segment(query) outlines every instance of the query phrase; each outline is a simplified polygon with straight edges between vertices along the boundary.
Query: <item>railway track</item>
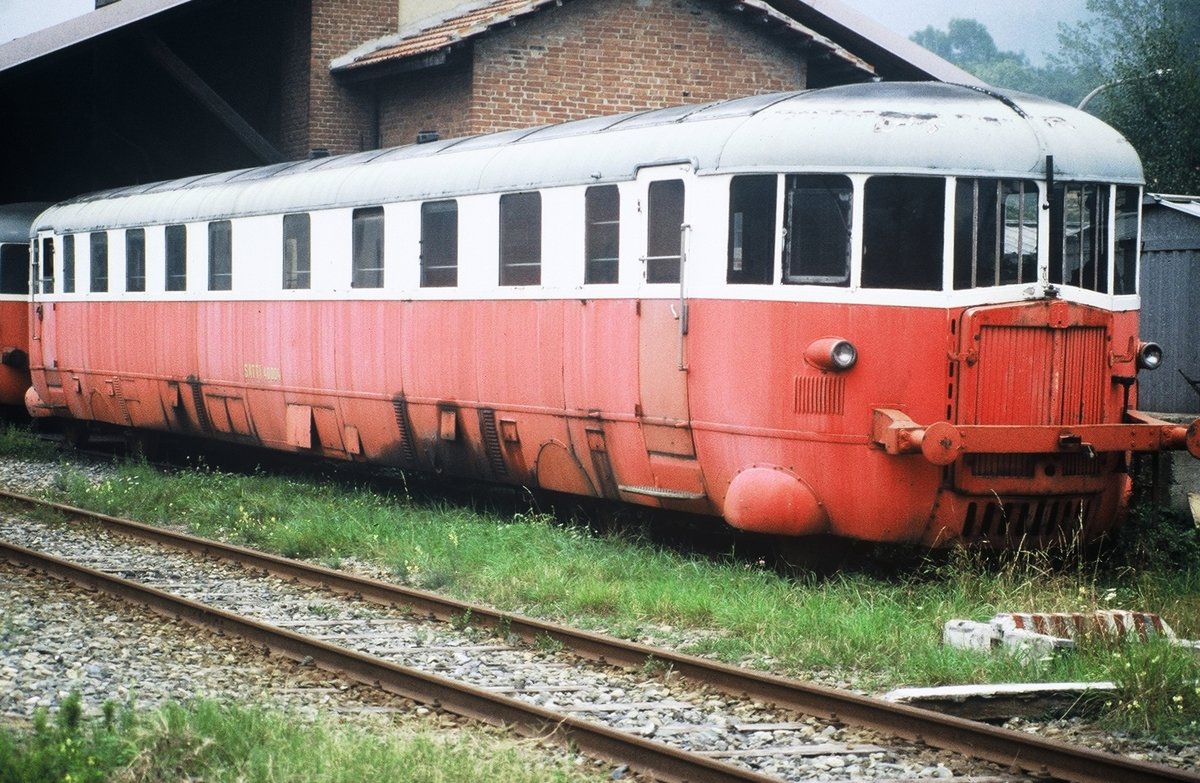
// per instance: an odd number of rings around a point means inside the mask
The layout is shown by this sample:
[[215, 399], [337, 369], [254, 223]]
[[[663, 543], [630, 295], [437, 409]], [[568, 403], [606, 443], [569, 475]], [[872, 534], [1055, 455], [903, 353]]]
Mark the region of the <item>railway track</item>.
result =
[[[873, 754], [952, 755], [963, 763], [955, 769], [978, 779], [1012, 781], [1032, 777], [1080, 781], [1200, 781], [1195, 774], [757, 672], [548, 623], [283, 558], [1, 491], [10, 505], [54, 509], [75, 525], [6, 519], [0, 556], [92, 589], [101, 590], [300, 661], [458, 715], [513, 727], [526, 735], [555, 737], [590, 755], [613, 760], [657, 779], [687, 781], [761, 781], [837, 775], [814, 759], [838, 758], [845, 779], [854, 779], [855, 765], [844, 760]], [[613, 669], [672, 672], [672, 685]], [[605, 665], [581, 667], [567, 653]], [[112, 545], [97, 549], [97, 540], [112, 537]]]

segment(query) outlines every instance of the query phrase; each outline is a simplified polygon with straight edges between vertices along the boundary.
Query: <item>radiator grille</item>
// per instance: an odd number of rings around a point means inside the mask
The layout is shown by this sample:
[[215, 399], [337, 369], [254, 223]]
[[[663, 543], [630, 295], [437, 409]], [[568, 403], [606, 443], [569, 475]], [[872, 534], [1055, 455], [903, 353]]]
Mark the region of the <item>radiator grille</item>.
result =
[[962, 529], [962, 537], [967, 543], [987, 542], [992, 543], [1047, 542], [1052, 541], [1071, 542], [1077, 532], [1087, 528], [1091, 519], [1093, 502], [1087, 497], [1034, 498], [1003, 501], [977, 501], [968, 503]]
[[1042, 454], [1030, 454], [981, 453], [964, 455], [964, 463], [971, 474], [978, 477], [1032, 478], [1037, 474], [1039, 465], [1043, 463], [1056, 475], [1067, 476], [1095, 476], [1100, 474], [1102, 469], [1102, 460], [1083, 453], [1050, 455]]
[[1106, 336], [1104, 327], [1076, 327], [1064, 329], [984, 325], [980, 330], [976, 387], [975, 424], [1074, 425], [1102, 422], [1104, 392], [1108, 385]]

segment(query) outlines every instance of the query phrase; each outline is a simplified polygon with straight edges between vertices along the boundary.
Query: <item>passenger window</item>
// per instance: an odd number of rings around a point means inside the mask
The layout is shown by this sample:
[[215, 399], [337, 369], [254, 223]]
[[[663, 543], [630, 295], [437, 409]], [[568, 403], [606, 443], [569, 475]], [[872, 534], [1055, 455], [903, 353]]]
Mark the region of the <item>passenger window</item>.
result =
[[186, 227], [182, 225], [168, 225], [165, 229], [165, 258], [166, 262], [165, 277], [165, 291], [184, 291], [187, 287], [187, 258]]
[[945, 208], [945, 181], [940, 178], [892, 176], [876, 176], [867, 180], [864, 195], [864, 231], [862, 273], [862, 287], [920, 290], [940, 290], [942, 286]]
[[1092, 184], [1070, 183], [1056, 186], [1053, 200], [1059, 204], [1051, 212], [1061, 215], [1061, 223], [1057, 231], [1057, 243], [1060, 248], [1061, 264], [1052, 260], [1052, 281], [1096, 291], [1107, 292], [1108, 255], [1107, 244], [1108, 187]]
[[541, 280], [541, 220], [540, 193], [536, 192], [502, 194], [499, 206], [500, 229], [499, 244], [499, 284], [503, 286], [540, 285]]
[[75, 235], [67, 235], [62, 237], [63, 253], [63, 272], [62, 287], [64, 293], [75, 293]]
[[53, 238], [46, 238], [42, 240], [41, 267], [41, 292], [45, 294], [49, 294], [54, 292], [55, 265], [55, 252]]
[[735, 176], [731, 181], [727, 251], [727, 282], [737, 284], [768, 284], [772, 282], [775, 253], [777, 176], [773, 175]]
[[382, 207], [355, 209], [352, 215], [352, 251], [353, 255], [352, 288], [382, 288], [384, 281], [384, 215]]
[[619, 245], [620, 223], [619, 219], [620, 197], [618, 186], [614, 185], [589, 187], [585, 192], [585, 284], [613, 284], [619, 281]]
[[676, 283], [680, 281], [681, 243], [681, 231], [684, 218], [685, 190], [683, 180], [661, 180], [650, 183], [648, 194], [648, 237], [646, 259], [646, 278], [648, 283]]
[[90, 292], [106, 292], [108, 288], [108, 238], [106, 232], [95, 232], [90, 234]]
[[788, 284], [810, 284], [844, 286], [849, 285], [853, 194], [853, 188], [849, 178], [841, 175], [789, 175], [785, 181], [784, 238], [784, 282]]
[[145, 292], [145, 235], [143, 229], [128, 229], [126, 233], [126, 291], [133, 292]]
[[282, 226], [282, 288], [287, 289], [309, 289], [311, 285], [311, 234], [310, 217], [308, 213], [284, 214]]
[[453, 200], [422, 203], [421, 212], [420, 265], [421, 274], [420, 283], [421, 287], [453, 287], [457, 285], [458, 231], [458, 217], [457, 202]]
[[208, 274], [208, 290], [213, 291], [225, 291], [232, 290], [232, 248], [231, 221], [217, 221], [208, 224], [209, 243], [208, 252], [209, 269]]
[[1033, 282], [1037, 277], [1039, 196], [1036, 184], [1030, 180], [960, 179], [956, 187], [954, 254], [954, 288], [961, 289]]
[[0, 244], [0, 293], [25, 295], [29, 295], [30, 263], [29, 245], [11, 243], [13, 244]]
[[1116, 194], [1115, 217], [1116, 228], [1114, 266], [1114, 295], [1135, 294], [1137, 290], [1137, 261], [1140, 194], [1138, 188], [1122, 186], [1117, 188]]

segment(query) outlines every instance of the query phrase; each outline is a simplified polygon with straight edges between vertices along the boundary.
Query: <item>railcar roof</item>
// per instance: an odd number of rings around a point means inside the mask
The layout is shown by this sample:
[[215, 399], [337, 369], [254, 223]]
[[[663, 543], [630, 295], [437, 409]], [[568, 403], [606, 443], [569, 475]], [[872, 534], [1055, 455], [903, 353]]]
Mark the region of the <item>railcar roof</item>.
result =
[[112, 226], [207, 220], [233, 215], [278, 213], [631, 179], [640, 167], [689, 161], [700, 174], [749, 171], [807, 171], [929, 173], [1044, 179], [1046, 158], [1053, 155], [1054, 177], [1141, 184], [1143, 168], [1132, 146], [1116, 131], [1085, 112], [1033, 95], [933, 82], [887, 82], [753, 96], [700, 105], [682, 106], [269, 166], [128, 187], [79, 197], [49, 210], [38, 223], [62, 231], [83, 231]]

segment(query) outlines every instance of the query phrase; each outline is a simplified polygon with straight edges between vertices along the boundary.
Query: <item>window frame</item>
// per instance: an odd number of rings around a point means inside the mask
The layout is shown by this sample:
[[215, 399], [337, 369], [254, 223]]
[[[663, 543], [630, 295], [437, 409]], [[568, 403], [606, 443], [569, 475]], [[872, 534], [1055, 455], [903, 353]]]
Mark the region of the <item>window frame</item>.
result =
[[376, 289], [384, 287], [385, 273], [385, 241], [386, 227], [384, 210], [382, 206], [356, 208], [352, 211], [351, 220], [352, 235], [351, 260], [351, 287], [358, 289]]
[[109, 268], [108, 235], [106, 231], [97, 231], [89, 233], [89, 293], [107, 293], [109, 289]]
[[76, 281], [76, 246], [74, 234], [62, 235], [62, 253], [63, 257], [62, 272], [62, 293], [75, 293]]
[[620, 189], [616, 184], [587, 186], [584, 196], [584, 285], [618, 284], [620, 277], [620, 232], [621, 228], [620, 211], [621, 196]]
[[311, 215], [307, 212], [283, 214], [281, 224], [281, 268], [282, 276], [281, 285], [283, 290], [311, 290]]
[[[779, 233], [778, 216], [779, 176], [775, 174], [741, 174], [732, 177], [729, 184], [729, 196], [726, 265], [726, 283], [764, 285], [773, 283], [777, 261], [776, 246]], [[764, 204], [764, 209], [750, 209]]]
[[146, 247], [145, 230], [141, 228], [133, 228], [125, 230], [125, 292], [146, 292]]
[[221, 220], [208, 222], [208, 291], [231, 291], [233, 286], [232, 220]]
[[[853, 230], [855, 203], [856, 183], [847, 175], [835, 173], [802, 173], [784, 176], [782, 213], [784, 239], [781, 251], [781, 282], [786, 285], [817, 285], [833, 287], [850, 287], [853, 255], [855, 243]], [[797, 263], [810, 259], [813, 254], [804, 252], [804, 248], [817, 246], [807, 242], [808, 229], [818, 228], [810, 225], [802, 231], [796, 224], [798, 194], [823, 191], [827, 194], [835, 194], [832, 202], [827, 200], [824, 205], [833, 204], [844, 230], [832, 235], [843, 239], [844, 261], [843, 272], [837, 275], [827, 274], [808, 274], [804, 272], [805, 267], [802, 263], [800, 271], [796, 271]], [[826, 220], [819, 226], [818, 236], [824, 237]], [[810, 210], [799, 213], [805, 216], [815, 214]], [[801, 188], [801, 183], [811, 186]], [[797, 258], [798, 247], [801, 255]]]
[[536, 286], [541, 285], [542, 245], [542, 200], [540, 190], [501, 194], [498, 204], [499, 218], [499, 285], [503, 287]]
[[682, 233], [686, 215], [687, 200], [685, 183], [682, 177], [650, 180], [647, 187], [646, 252], [644, 257], [646, 282], [652, 284], [677, 284], [681, 282], [682, 253]]
[[[1041, 191], [1038, 183], [1032, 179], [981, 177], [958, 177], [954, 189], [954, 223], [952, 239], [952, 285], [954, 290], [968, 290], [1009, 285], [1027, 285], [1037, 282], [1039, 275], [1041, 228]], [[1015, 247], [1013, 253], [1009, 253], [1010, 226], [1015, 226]], [[1016, 200], [1015, 221], [1010, 221], [1012, 210], [1010, 201], [1014, 196]], [[1009, 274], [1006, 268], [1006, 258], [1013, 260], [1007, 264], [1016, 274]]]
[[[860, 284], [863, 289], [919, 291], [941, 291], [945, 288], [946, 258], [947, 177], [934, 175], [876, 174], [867, 178], [863, 186], [862, 249]], [[876, 260], [873, 255], [883, 256], [883, 261]]]
[[187, 291], [187, 226], [183, 224], [171, 224], [164, 227], [164, 290], [170, 292]]
[[420, 275], [419, 286], [423, 288], [452, 288], [458, 285], [459, 252], [460, 236], [459, 205], [456, 199], [421, 202], [420, 211], [420, 240], [419, 265]]

